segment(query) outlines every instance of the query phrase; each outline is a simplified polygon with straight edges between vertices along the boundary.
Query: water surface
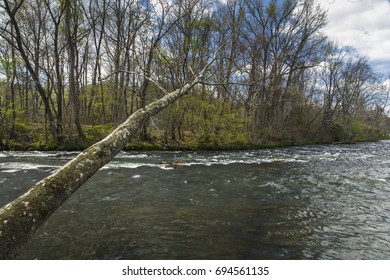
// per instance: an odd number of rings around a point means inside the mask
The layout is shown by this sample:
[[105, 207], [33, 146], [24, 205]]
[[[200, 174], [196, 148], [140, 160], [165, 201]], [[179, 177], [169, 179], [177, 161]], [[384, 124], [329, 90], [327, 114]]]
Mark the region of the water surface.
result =
[[[390, 259], [390, 142], [382, 142], [334, 146], [310, 146], [264, 150], [217, 152], [122, 152], [77, 191], [46, 221], [20, 253], [19, 259], [296, 259]], [[49, 152], [0, 152], [0, 205], [4, 205], [26, 191], [33, 184], [51, 173], [74, 157], [77, 153]]]

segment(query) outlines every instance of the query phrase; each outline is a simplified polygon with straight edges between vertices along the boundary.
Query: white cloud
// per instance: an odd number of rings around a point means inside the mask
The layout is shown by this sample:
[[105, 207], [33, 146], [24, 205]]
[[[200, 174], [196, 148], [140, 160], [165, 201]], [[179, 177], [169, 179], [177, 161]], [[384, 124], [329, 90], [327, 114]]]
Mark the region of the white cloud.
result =
[[388, 75], [390, 72], [390, 2], [387, 0], [316, 0], [322, 7], [328, 11], [328, 25], [325, 30], [330, 39], [344, 45], [352, 46], [362, 54], [368, 57], [373, 63], [374, 69], [378, 71], [386, 71]]

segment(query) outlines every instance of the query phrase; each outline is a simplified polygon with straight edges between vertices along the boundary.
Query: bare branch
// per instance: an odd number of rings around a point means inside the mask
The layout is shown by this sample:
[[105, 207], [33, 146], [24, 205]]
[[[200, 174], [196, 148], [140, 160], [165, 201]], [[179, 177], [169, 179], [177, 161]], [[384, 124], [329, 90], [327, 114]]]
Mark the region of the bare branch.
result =
[[102, 81], [106, 80], [110, 77], [116, 74], [121, 73], [125, 73], [139, 76], [144, 78], [148, 80], [154, 84], [161, 90], [166, 94], [168, 94], [168, 91], [158, 82], [154, 79], [144, 74], [137, 72], [133, 71], [121, 70], [117, 70], [119, 71], [115, 71], [107, 75], [107, 76], [100, 79]]

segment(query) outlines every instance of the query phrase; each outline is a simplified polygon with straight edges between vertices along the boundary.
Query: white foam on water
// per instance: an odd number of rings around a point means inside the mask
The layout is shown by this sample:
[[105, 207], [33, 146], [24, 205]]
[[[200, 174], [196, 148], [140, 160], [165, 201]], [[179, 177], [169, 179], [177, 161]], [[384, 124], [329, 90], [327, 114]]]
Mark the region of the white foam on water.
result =
[[166, 164], [162, 164], [142, 163], [125, 163], [117, 162], [113, 162], [111, 163], [110, 163], [101, 168], [102, 170], [117, 169], [134, 169], [142, 167], [156, 167], [165, 170], [171, 170], [175, 168], [168, 166]]
[[0, 172], [5, 173], [14, 173], [19, 171], [21, 170], [11, 169], [3, 169], [5, 170], [1, 170]]
[[134, 159], [146, 158], [150, 157], [146, 154], [135, 154], [125, 153], [121, 153], [117, 155], [116, 158], [127, 159]]
[[11, 153], [12, 156], [17, 157], [44, 157], [53, 156], [57, 154], [58, 153], [53, 152], [49, 152], [33, 151], [28, 151], [24, 152], [17, 152]]
[[0, 164], [0, 169], [2, 169], [1, 173], [2, 172], [8, 172], [8, 173], [20, 171], [29, 170], [47, 169], [51, 169], [55, 168], [56, 169], [61, 167], [61, 165], [45, 165], [28, 163], [12, 162], [6, 162], [8, 163], [4, 163]]
[[101, 168], [102, 170], [113, 169], [119, 169], [123, 168], [130, 169], [134, 169], [143, 166], [143, 164], [137, 163], [124, 163], [116, 162], [112, 162], [107, 164]]

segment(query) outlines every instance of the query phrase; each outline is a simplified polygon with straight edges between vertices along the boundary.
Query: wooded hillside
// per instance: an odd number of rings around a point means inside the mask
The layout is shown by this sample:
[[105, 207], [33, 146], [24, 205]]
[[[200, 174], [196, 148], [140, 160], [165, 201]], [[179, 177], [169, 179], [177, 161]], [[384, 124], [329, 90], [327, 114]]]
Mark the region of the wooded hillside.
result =
[[230, 0], [223, 4], [217, 1], [195, 0], [170, 1], [166, 0], [81, 0], [73, 1], [51, 0], [12, 1], [1, 0], [0, 8], [0, 148], [47, 148], [56, 149], [83, 148], [101, 139], [137, 110], [187, 83], [210, 61], [218, 49], [217, 56], [207, 73], [207, 81], [192, 88], [191, 93], [144, 124], [140, 130], [139, 141], [145, 140], [163, 147], [214, 147], [234, 148], [273, 144], [292, 144], [373, 140], [389, 135], [389, 120], [386, 114], [389, 89], [382, 85], [381, 76], [373, 71], [368, 60], [352, 49], [330, 42], [322, 32], [327, 20], [325, 11], [311, 0], [258, 1], [252, 0]]

